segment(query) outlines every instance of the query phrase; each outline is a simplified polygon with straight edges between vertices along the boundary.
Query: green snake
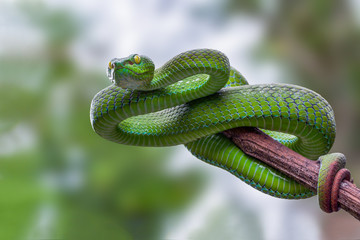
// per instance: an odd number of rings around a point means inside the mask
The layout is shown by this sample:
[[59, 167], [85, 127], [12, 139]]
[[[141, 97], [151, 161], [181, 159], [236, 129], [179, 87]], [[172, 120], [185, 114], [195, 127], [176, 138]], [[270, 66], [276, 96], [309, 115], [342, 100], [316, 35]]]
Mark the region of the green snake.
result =
[[[257, 127], [291, 149], [310, 159], [315, 160], [328, 153], [334, 142], [336, 129], [333, 110], [327, 101], [314, 91], [298, 86], [287, 84], [270, 84], [250, 85], [238, 71], [230, 66], [228, 58], [220, 51], [207, 49], [198, 49], [179, 54], [156, 70], [152, 59], [142, 55], [133, 54], [125, 58], [114, 58], [109, 63], [107, 74], [113, 84], [97, 93], [92, 101], [90, 113], [91, 123], [95, 132], [105, 139], [121, 144], [158, 147], [184, 144], [193, 155], [208, 163], [224, 169], [258, 190], [275, 197], [293, 199], [305, 198], [315, 195], [314, 192], [254, 158], [246, 155], [220, 132], [228, 129], [245, 126]], [[320, 172], [319, 179], [323, 179], [327, 173]]]

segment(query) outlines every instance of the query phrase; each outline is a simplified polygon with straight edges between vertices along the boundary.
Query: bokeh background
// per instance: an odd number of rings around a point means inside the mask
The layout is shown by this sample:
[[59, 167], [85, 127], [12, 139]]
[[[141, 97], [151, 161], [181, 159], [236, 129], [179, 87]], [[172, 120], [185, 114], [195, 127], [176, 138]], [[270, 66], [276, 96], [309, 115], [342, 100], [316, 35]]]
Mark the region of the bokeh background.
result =
[[278, 82], [298, 84], [316, 90], [329, 101], [335, 110], [337, 122], [337, 138], [332, 151], [344, 153], [348, 159], [348, 166], [356, 182], [360, 184], [360, 126], [360, 2], [356, 0], [329, 1], [325, 0], [290, 1], [286, 0], [113, 0], [94, 1], [54, 0], [1, 0], [0, 5], [0, 239], [229, 239], [360, 239], [359, 222], [343, 211], [331, 214], [321, 213], [316, 197], [299, 201], [279, 200], [254, 190], [227, 172], [201, 162], [186, 151], [183, 146], [163, 148], [147, 148], [124, 146], [105, 141], [92, 131], [89, 120], [89, 108], [92, 97], [101, 89], [109, 85], [105, 70], [109, 59], [136, 53], [148, 55], [159, 66], [180, 52], [197, 48], [213, 48], [223, 51], [230, 59], [231, 65], [240, 70], [251, 84]]

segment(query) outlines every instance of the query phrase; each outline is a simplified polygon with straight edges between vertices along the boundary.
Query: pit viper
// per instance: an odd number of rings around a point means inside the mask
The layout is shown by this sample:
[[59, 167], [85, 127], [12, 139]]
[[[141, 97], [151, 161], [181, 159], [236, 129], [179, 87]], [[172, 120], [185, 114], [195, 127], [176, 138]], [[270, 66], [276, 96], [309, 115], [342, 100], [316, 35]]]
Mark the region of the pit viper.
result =
[[90, 119], [93, 130], [103, 138], [120, 144], [161, 147], [183, 144], [196, 157], [208, 163], [224, 169], [258, 190], [275, 197], [293, 199], [306, 198], [317, 194], [256, 159], [246, 155], [220, 132], [228, 129], [245, 126], [257, 127], [278, 141], [309, 159], [315, 160], [328, 153], [334, 142], [336, 130], [334, 113], [328, 102], [314, 91], [299, 86], [287, 84], [268, 84], [250, 85], [240, 72], [230, 66], [229, 59], [220, 51], [208, 49], [197, 49], [182, 53], [172, 58], [161, 67], [156, 69], [152, 60], [145, 55], [133, 54], [125, 58], [115, 58], [110, 61], [107, 70], [107, 75], [113, 84], [97, 93], [91, 102]]

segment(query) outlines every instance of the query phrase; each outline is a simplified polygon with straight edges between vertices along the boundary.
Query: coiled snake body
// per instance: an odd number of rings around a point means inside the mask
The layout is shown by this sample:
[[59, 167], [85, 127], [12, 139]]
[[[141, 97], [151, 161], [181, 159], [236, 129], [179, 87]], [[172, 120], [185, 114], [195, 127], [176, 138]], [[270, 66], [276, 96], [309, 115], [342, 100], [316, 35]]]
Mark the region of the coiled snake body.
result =
[[311, 197], [313, 192], [259, 161], [246, 155], [229, 140], [220, 133], [225, 130], [242, 126], [258, 127], [277, 140], [306, 157], [314, 160], [329, 151], [335, 139], [335, 123], [333, 110], [326, 100], [316, 93], [308, 89], [294, 85], [278, 84], [249, 85], [240, 73], [230, 66], [228, 58], [222, 53], [215, 50], [201, 49], [186, 52], [178, 55], [156, 70], [153, 63], [148, 57], [135, 54], [126, 58], [114, 59], [109, 63], [108, 75], [114, 84], [100, 91], [92, 101], [90, 115], [92, 127], [101, 137], [117, 143], [141, 146], [169, 146], [184, 144], [194, 156], [206, 162], [224, 169], [228, 171], [258, 190], [276, 197], [293, 199]]

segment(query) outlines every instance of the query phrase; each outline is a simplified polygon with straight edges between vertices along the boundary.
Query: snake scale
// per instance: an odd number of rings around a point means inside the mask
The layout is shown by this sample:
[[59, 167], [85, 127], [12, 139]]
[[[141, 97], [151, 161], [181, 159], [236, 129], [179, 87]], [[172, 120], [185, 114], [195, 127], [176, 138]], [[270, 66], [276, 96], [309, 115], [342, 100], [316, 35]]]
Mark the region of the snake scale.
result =
[[328, 153], [334, 142], [336, 129], [333, 110], [326, 100], [314, 91], [298, 86], [287, 84], [270, 84], [250, 85], [240, 73], [230, 65], [228, 58], [221, 51], [206, 49], [198, 49], [179, 54], [157, 69], [151, 59], [143, 55], [133, 54], [126, 58], [114, 58], [109, 63], [107, 74], [113, 84], [97, 93], [91, 102], [90, 116], [92, 126], [95, 132], [105, 139], [122, 144], [141, 146], [170, 146], [182, 144], [196, 157], [210, 164], [223, 168], [258, 190], [275, 197], [293, 199], [306, 198], [314, 195], [315, 193], [254, 158], [246, 155], [228, 139], [221, 134], [222, 131], [236, 127], [247, 126], [257, 127], [291, 149], [310, 159], [315, 160]]

